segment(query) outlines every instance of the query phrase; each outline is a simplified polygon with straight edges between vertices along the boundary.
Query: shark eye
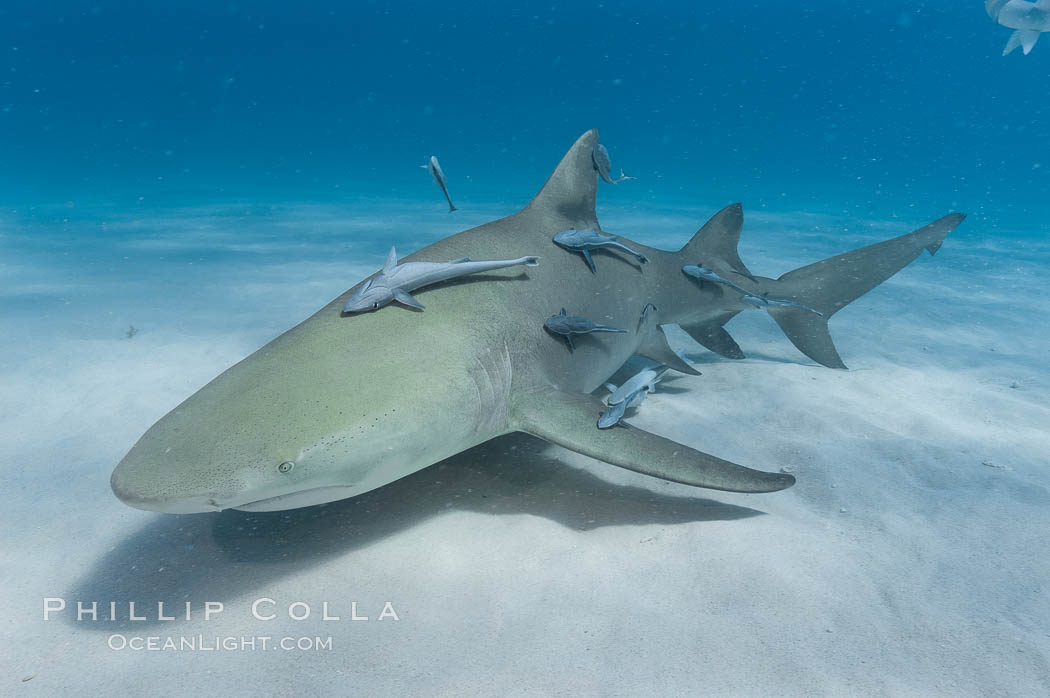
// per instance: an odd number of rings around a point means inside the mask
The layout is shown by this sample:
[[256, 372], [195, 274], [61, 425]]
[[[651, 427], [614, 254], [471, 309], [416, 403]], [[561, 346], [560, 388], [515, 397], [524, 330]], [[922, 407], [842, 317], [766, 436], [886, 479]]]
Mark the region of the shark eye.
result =
[[372, 309], [376, 311], [379, 307], [379, 303], [378, 302], [374, 302], [372, 305]]
[[290, 461], [286, 461], [279, 464], [277, 468], [280, 473], [287, 473], [291, 471], [294, 467], [295, 463]]

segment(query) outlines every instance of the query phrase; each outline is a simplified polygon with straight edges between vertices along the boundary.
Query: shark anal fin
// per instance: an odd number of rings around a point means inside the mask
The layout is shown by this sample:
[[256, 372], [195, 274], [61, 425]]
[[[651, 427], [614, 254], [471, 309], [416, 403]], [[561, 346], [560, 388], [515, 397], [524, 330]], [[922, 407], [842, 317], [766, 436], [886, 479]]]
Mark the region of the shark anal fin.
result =
[[744, 359], [745, 355], [737, 343], [722, 326], [737, 313], [733, 312], [705, 323], [681, 325], [682, 329], [697, 342], [709, 350], [726, 358], [737, 360]]
[[599, 430], [596, 425], [599, 414], [608, 409], [599, 398], [587, 394], [571, 393], [551, 389], [546, 391], [516, 394], [512, 401], [511, 428], [528, 433], [571, 450], [623, 468], [662, 479], [693, 486], [726, 491], [756, 493], [778, 491], [794, 485], [795, 479], [791, 475], [753, 470], [699, 451], [661, 436], [621, 423], [619, 428]]

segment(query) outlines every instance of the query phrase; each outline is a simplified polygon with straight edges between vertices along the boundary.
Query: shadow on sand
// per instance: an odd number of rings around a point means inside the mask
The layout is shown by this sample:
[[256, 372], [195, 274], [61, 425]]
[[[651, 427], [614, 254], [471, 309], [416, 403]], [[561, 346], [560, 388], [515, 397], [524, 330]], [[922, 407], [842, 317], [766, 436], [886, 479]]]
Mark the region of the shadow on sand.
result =
[[[661, 494], [642, 488], [612, 484], [546, 454], [549, 444], [529, 436], [514, 433], [488, 442], [386, 486], [351, 499], [285, 512], [252, 513], [230, 510], [215, 514], [159, 515], [101, 558], [85, 577], [76, 582], [65, 598], [101, 602], [118, 601], [116, 622], [78, 623], [78, 627], [110, 632], [127, 624], [127, 601], [141, 602], [154, 618], [134, 623], [137, 629], [156, 624], [156, 602], [162, 599], [168, 608], [179, 607], [187, 600], [226, 600], [317, 563], [358, 550], [452, 510], [469, 511], [493, 515], [526, 514], [544, 517], [581, 532], [610, 525], [667, 524], [739, 519], [759, 515], [760, 511], [696, 497]], [[62, 614], [72, 622], [73, 614]]]

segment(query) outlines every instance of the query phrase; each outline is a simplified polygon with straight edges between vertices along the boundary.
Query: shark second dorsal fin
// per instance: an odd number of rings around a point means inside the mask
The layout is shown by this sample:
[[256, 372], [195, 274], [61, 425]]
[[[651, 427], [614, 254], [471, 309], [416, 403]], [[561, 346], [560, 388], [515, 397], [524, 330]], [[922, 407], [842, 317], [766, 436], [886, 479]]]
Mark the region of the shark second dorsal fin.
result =
[[395, 247], [392, 246], [387, 256], [382, 269], [382, 273], [387, 273], [392, 272], [397, 265], [397, 256]]
[[540, 191], [527, 206], [525, 212], [551, 214], [562, 221], [565, 228], [572, 227], [580, 229], [590, 228], [599, 229], [595, 211], [598, 176], [594, 168], [592, 153], [598, 142], [598, 131], [593, 129], [581, 135], [565, 155]]
[[698, 264], [723, 275], [727, 269], [754, 281], [754, 277], [740, 259], [737, 249], [742, 228], [743, 218], [742, 206], [738, 203], [725, 207], [711, 218], [680, 251], [685, 264]]

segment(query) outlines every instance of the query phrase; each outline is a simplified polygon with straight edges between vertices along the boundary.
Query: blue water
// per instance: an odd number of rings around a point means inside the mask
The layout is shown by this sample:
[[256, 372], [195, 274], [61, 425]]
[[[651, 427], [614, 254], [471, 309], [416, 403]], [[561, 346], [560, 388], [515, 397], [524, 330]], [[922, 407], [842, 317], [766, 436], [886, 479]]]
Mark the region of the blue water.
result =
[[1000, 56], [1011, 30], [992, 24], [979, 2], [820, 2], [805, 3], [583, 2], [501, 4], [485, 2], [222, 3], [16, 2], [0, 6], [0, 204], [9, 208], [98, 201], [123, 210], [144, 201], [180, 204], [222, 200], [351, 202], [355, 197], [439, 197], [419, 165], [431, 153], [441, 157], [455, 198], [464, 201], [527, 201], [574, 138], [587, 128], [598, 127], [618, 166], [639, 177], [631, 199], [711, 205], [742, 199], [747, 209], [820, 210], [869, 217], [931, 218], [953, 209], [976, 214], [969, 225], [988, 234], [1030, 235], [1050, 232], [1049, 40], [1028, 55]]
[[[1050, 37], [1003, 57], [1010, 30], [992, 23], [979, 0], [752, 2], [272, 2], [0, 1], [0, 472], [0, 649], [0, 695], [114, 693], [409, 695], [1050, 695], [1047, 532], [1050, 528], [1050, 371], [1045, 319], [1050, 313]], [[796, 473], [796, 487], [768, 496], [697, 490], [607, 465], [521, 434], [499, 438], [357, 498], [288, 512], [167, 515], [131, 509], [112, 495], [109, 474], [147, 428], [220, 373], [376, 270], [393, 243], [402, 254], [512, 212], [532, 198], [576, 137], [593, 126], [632, 181], [598, 187], [598, 216], [606, 230], [675, 250], [719, 207], [740, 200], [746, 212], [740, 254], [752, 272], [770, 277], [852, 248], [901, 234], [956, 210], [970, 215], [933, 258], [927, 255], [833, 318], [831, 333], [850, 371], [827, 371], [800, 354], [765, 313], [742, 313], [727, 326], [749, 358], [738, 363], [691, 347], [702, 376], [669, 375], [631, 419], [638, 426], [744, 465]], [[182, 635], [333, 635], [332, 653], [129, 653], [106, 646], [114, 631]], [[400, 625], [254, 620], [244, 609], [257, 597], [369, 608], [391, 599], [405, 618]], [[226, 602], [219, 620], [80, 623], [71, 608], [78, 601]], [[457, 212], [418, 165], [439, 156]], [[41, 621], [41, 598], [60, 596], [71, 602], [63, 620]]]

